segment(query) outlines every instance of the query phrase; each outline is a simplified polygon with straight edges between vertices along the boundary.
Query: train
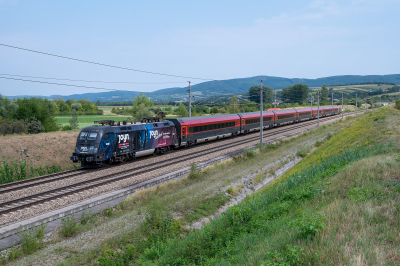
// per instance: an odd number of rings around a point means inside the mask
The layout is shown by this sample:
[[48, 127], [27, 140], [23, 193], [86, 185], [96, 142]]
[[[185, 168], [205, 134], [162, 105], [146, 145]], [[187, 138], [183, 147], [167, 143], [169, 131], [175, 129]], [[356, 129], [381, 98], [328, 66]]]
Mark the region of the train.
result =
[[[82, 129], [78, 136], [75, 151], [70, 158], [74, 163], [80, 162], [83, 168], [95, 168], [130, 160], [143, 156], [161, 154], [165, 153], [172, 149], [192, 146], [204, 142], [247, 134], [251, 132], [260, 130], [260, 112], [240, 113], [212, 115], [189, 117], [170, 118], [165, 120], [161, 120], [157, 118], [145, 118], [140, 122], [116, 122], [112, 120], [95, 121], [96, 125], [86, 127]], [[306, 120], [316, 119], [318, 115], [318, 108], [298, 108], [272, 111], [263, 111], [263, 129], [275, 127], [291, 123], [297, 123]], [[322, 117], [340, 114], [342, 110], [339, 106], [319, 107], [319, 116]]]

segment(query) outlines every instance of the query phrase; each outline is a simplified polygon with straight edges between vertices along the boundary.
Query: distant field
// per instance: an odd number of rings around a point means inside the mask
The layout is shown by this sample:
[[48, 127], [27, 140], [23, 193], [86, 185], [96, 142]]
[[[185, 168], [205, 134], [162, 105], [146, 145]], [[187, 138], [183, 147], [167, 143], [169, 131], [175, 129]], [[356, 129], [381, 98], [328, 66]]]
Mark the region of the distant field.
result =
[[[365, 92], [374, 91], [390, 88], [394, 85], [383, 85], [379, 86], [376, 84], [367, 84], [365, 85], [356, 85], [336, 86], [328, 86], [328, 88], [333, 88], [334, 93], [338, 93], [345, 92], [349, 93], [359, 91]], [[319, 87], [310, 87], [310, 90], [314, 92], [319, 89], [322, 89]]]
[[[120, 121], [126, 120], [126, 117], [112, 116], [108, 116], [102, 115], [104, 116], [98, 115], [92, 115], [94, 116], [88, 115], [82, 115], [78, 116], [78, 123], [93, 123], [93, 121], [105, 120], [109, 120]], [[69, 123], [69, 121], [71, 118], [71, 116], [56, 116], [55, 118], [58, 123]]]

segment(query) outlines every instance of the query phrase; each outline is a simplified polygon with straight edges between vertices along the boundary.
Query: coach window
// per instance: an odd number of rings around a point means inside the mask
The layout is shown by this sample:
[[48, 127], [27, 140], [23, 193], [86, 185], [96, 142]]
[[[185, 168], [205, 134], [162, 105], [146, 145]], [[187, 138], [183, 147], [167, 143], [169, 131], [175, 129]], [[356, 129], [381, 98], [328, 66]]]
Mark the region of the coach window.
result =
[[189, 133], [194, 133], [194, 128], [192, 127], [189, 128]]

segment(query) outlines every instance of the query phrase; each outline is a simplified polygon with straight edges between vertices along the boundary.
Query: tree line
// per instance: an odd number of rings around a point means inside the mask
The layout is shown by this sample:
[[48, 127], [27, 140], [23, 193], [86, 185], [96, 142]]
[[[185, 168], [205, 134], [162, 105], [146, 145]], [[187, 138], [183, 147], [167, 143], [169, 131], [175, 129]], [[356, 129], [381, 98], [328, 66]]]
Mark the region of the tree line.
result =
[[[31, 98], [20, 98], [11, 100], [7, 97], [3, 97], [0, 93], [0, 134], [27, 133], [35, 133], [57, 131], [62, 129], [56, 121], [54, 117], [57, 115], [72, 115], [76, 117], [78, 114], [83, 115], [102, 115], [103, 111], [99, 109], [96, 105], [87, 100], [82, 99], [76, 102], [73, 98], [69, 100], [65, 101], [62, 99], [51, 100], [33, 97]], [[77, 127], [77, 123], [71, 123], [74, 125]], [[73, 127], [65, 128], [66, 129], [70, 129]]]

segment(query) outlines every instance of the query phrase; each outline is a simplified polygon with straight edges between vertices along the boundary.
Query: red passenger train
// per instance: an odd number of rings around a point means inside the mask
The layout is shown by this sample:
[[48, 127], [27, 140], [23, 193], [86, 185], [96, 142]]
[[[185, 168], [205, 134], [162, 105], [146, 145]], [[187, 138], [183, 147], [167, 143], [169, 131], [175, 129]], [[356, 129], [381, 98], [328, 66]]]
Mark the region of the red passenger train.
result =
[[[234, 136], [241, 134], [245, 134], [252, 131], [260, 130], [260, 112], [249, 112], [245, 113], [228, 114], [188, 117], [167, 119], [174, 123], [176, 128], [179, 146], [192, 146], [198, 143]], [[305, 120], [316, 119], [318, 116], [318, 108], [301, 108], [297, 109], [289, 109], [273, 111], [263, 111], [263, 129], [274, 127], [290, 123], [296, 123]], [[340, 114], [341, 110], [340, 106], [333, 106], [331, 107], [319, 107], [319, 113], [320, 117]]]

